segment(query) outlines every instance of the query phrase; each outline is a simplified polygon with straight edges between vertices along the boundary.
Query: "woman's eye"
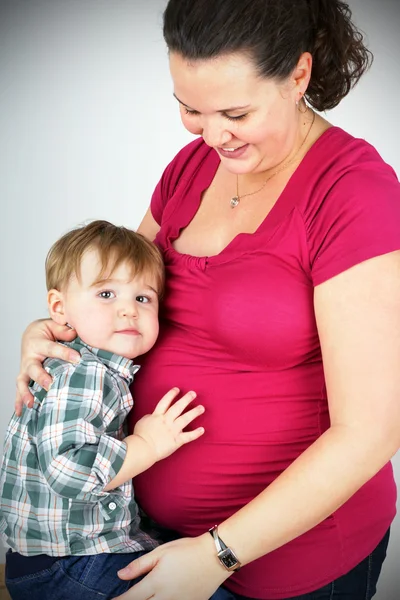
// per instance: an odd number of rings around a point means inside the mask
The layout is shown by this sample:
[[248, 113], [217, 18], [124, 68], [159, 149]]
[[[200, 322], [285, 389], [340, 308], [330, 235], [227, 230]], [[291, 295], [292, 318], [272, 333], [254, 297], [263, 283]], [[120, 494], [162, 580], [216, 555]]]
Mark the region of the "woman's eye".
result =
[[199, 114], [198, 111], [190, 110], [188, 108], [184, 107], [185, 113], [185, 114], [193, 116], [195, 116]]
[[103, 299], [110, 299], [115, 297], [115, 296], [114, 292], [106, 290], [99, 293], [98, 296]]
[[240, 121], [245, 119], [248, 115], [248, 113], [243, 114], [238, 116], [231, 116], [227, 114], [224, 115], [228, 120], [233, 121]]
[[144, 296], [137, 296], [136, 299], [139, 303], [146, 303], [150, 302], [150, 299], [148, 297]]

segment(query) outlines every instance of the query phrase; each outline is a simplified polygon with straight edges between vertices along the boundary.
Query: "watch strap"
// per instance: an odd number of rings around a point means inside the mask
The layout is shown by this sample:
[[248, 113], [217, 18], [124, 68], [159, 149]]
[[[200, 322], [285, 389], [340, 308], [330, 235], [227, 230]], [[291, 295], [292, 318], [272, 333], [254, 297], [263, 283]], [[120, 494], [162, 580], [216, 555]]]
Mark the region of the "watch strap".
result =
[[218, 552], [220, 552], [228, 548], [227, 546], [219, 536], [217, 526], [215, 526], [209, 530], [209, 532], [213, 538]]
[[217, 525], [216, 525], [209, 529], [210, 536], [212, 536], [216, 547], [217, 552], [217, 556], [223, 566], [229, 571], [237, 571], [241, 568], [241, 564], [237, 557], [231, 548], [228, 547], [218, 535], [218, 529]]

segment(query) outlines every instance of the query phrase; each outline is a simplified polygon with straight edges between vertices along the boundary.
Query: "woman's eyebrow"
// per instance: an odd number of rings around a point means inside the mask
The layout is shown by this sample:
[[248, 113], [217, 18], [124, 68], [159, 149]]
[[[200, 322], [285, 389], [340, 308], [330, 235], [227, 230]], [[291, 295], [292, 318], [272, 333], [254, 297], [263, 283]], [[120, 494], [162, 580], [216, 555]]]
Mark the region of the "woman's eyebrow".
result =
[[[221, 109], [216, 112], [224, 113], [227, 112], [232, 112], [238, 110], [243, 110], [248, 108], [252, 105], [249, 104], [244, 106], [229, 107], [231, 108]], [[175, 93], [173, 93], [173, 95], [178, 102], [187, 108], [191, 109], [191, 107], [186, 104], [177, 97]]]

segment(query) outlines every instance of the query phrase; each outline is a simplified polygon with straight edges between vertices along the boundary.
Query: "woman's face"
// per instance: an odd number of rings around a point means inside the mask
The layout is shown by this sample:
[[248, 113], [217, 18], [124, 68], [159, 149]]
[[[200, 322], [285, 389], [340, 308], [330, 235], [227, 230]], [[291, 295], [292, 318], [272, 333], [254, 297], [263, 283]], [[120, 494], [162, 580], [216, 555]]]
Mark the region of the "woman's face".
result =
[[189, 61], [173, 51], [170, 55], [170, 68], [174, 86], [174, 94], [179, 102], [182, 121], [186, 129], [195, 135], [201, 135], [206, 143], [217, 151], [224, 166], [231, 172], [239, 174], [246, 173], [258, 173], [273, 168], [287, 157], [296, 144], [299, 133], [299, 112], [296, 105], [300, 89], [293, 76], [283, 83], [260, 77], [250, 59], [244, 54], [230, 54], [213, 59]]

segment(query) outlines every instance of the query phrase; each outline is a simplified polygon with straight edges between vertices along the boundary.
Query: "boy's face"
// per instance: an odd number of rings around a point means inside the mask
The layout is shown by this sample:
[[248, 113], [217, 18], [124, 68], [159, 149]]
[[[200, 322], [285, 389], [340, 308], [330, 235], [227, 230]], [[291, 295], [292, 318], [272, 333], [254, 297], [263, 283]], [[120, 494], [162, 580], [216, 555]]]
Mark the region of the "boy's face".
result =
[[[127, 263], [122, 263], [111, 273], [106, 272], [102, 281], [95, 283], [101, 267], [97, 250], [88, 250], [82, 258], [80, 280], [76, 276], [72, 277], [66, 289], [60, 294], [61, 298], [59, 307], [62, 311], [64, 321], [75, 328], [80, 338], [88, 345], [129, 358], [133, 358], [145, 353], [154, 345], [159, 332], [158, 313], [159, 304], [155, 280], [151, 275], [144, 273], [140, 276], [131, 278], [131, 271]], [[49, 291], [49, 303], [52, 310], [50, 296]]]

